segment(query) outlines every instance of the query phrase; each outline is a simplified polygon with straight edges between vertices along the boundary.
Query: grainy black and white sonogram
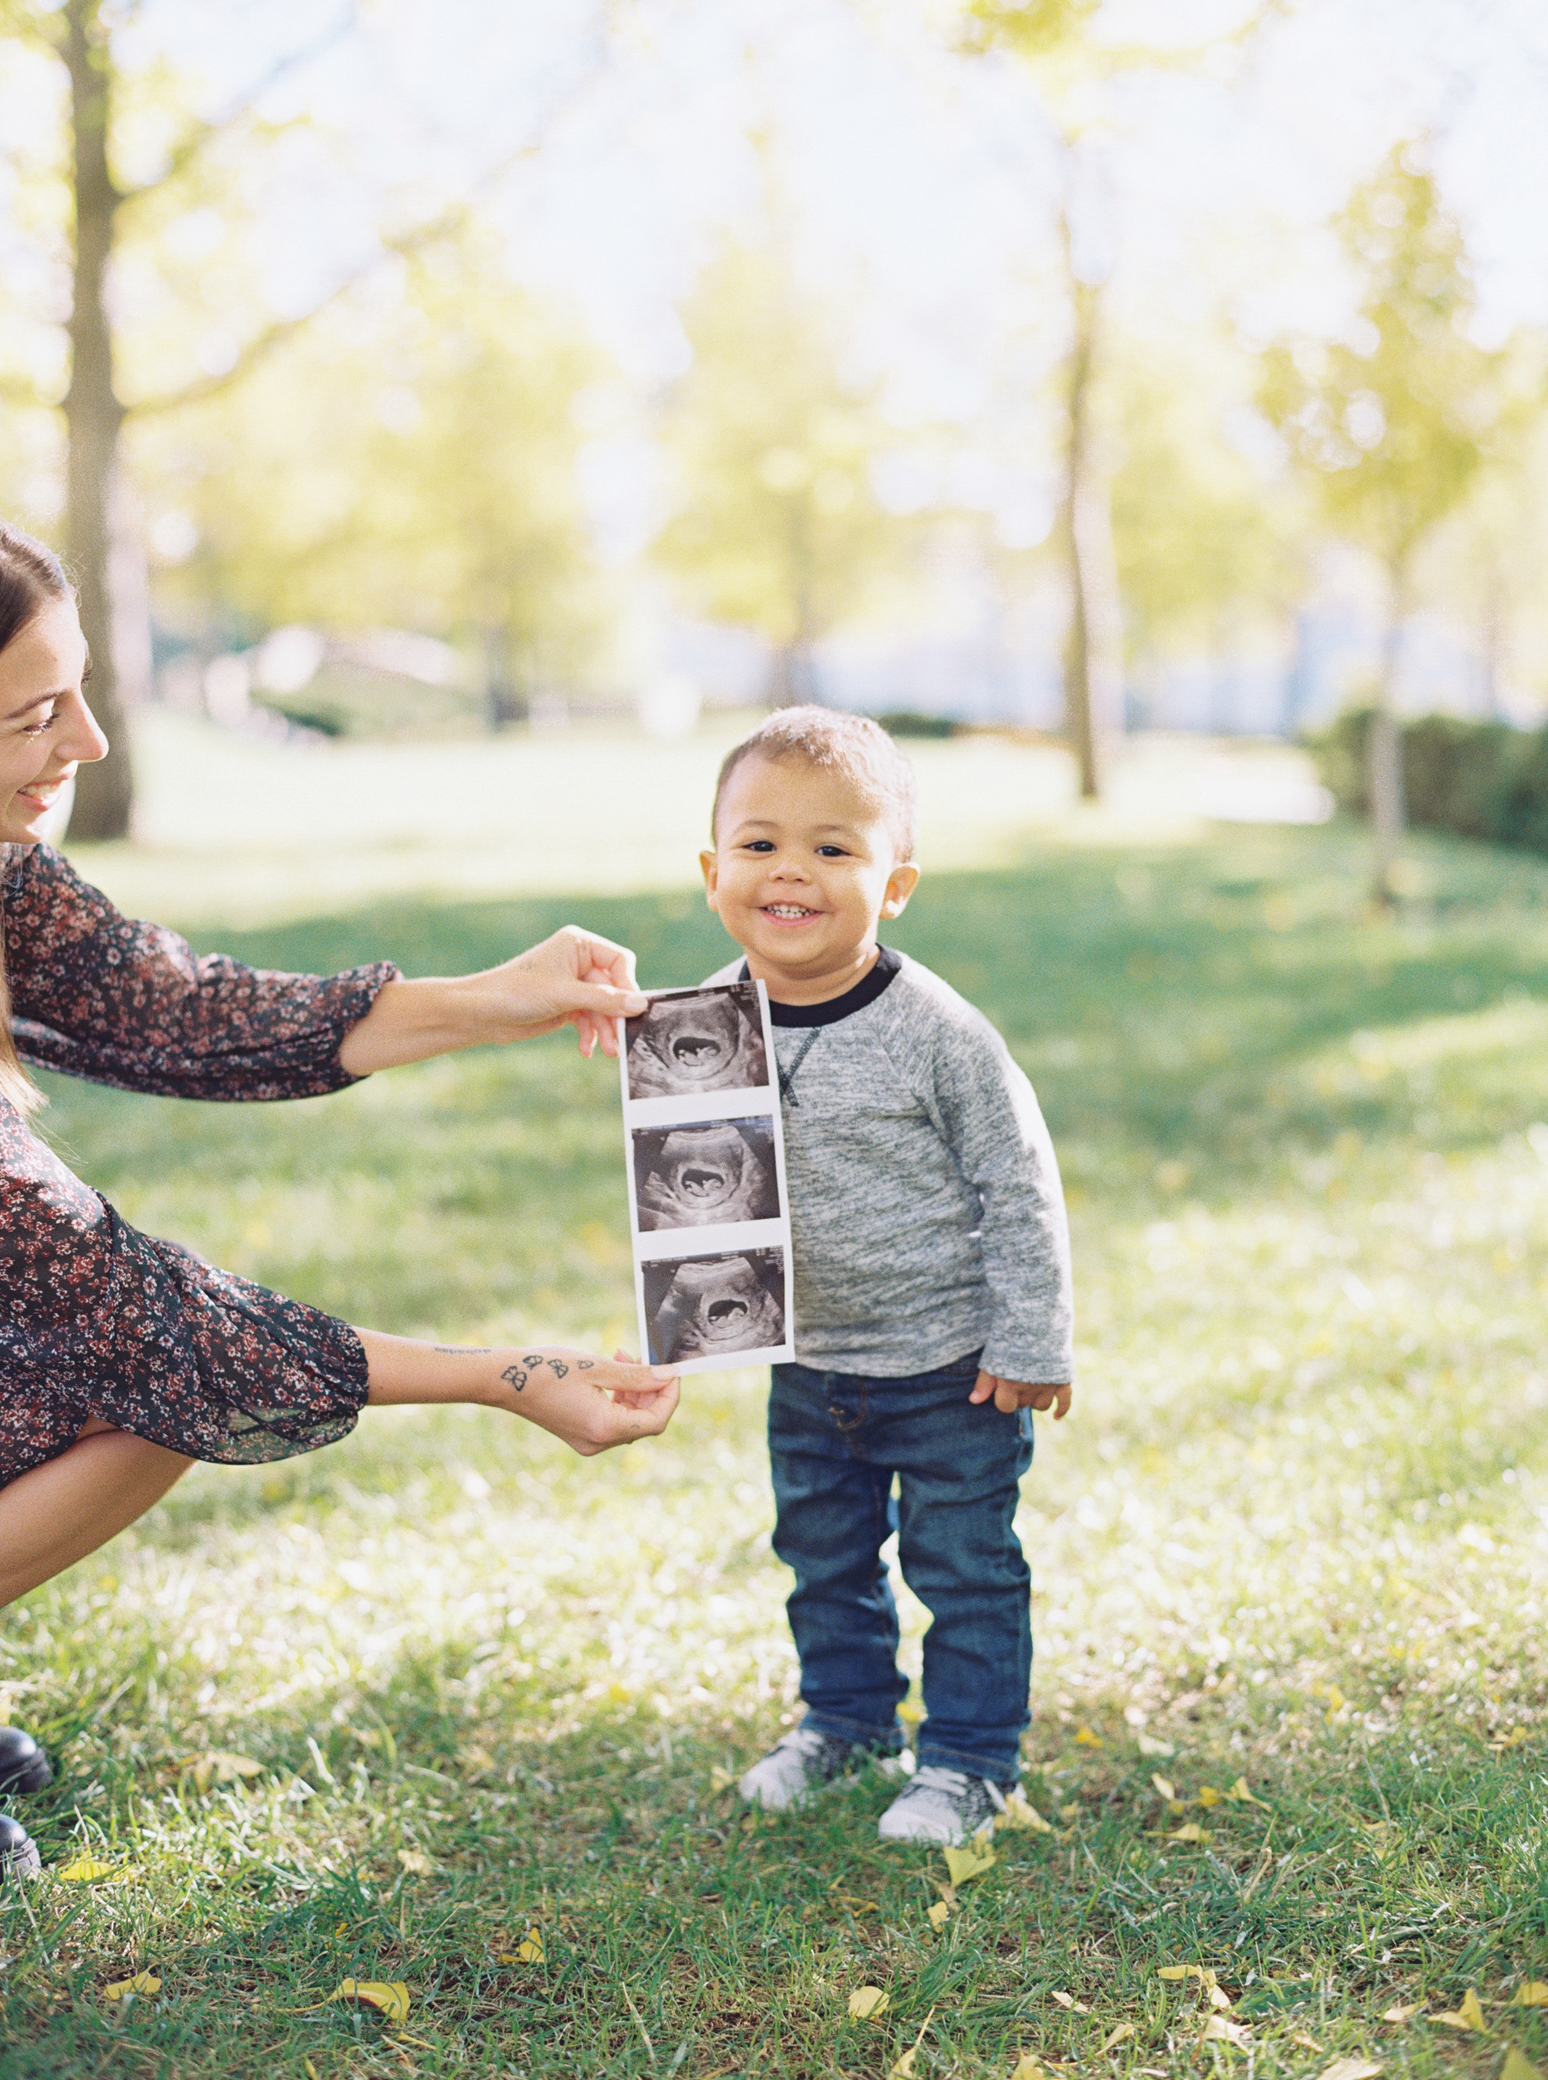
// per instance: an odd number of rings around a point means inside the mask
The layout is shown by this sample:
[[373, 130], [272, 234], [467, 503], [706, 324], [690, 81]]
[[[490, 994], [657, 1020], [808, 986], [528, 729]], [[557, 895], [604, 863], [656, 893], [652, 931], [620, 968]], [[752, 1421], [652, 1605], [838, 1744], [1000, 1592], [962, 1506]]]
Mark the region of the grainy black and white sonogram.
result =
[[642, 1269], [651, 1363], [662, 1364], [775, 1347], [785, 1339], [785, 1250], [778, 1248], [649, 1263]]
[[751, 983], [733, 983], [655, 1000], [646, 1013], [627, 1021], [627, 1073], [630, 1099], [672, 1097], [763, 1086], [769, 1079], [756, 987]]
[[780, 1214], [772, 1123], [769, 1119], [746, 1118], [634, 1131], [633, 1140], [637, 1219], [640, 1232], [774, 1219]]

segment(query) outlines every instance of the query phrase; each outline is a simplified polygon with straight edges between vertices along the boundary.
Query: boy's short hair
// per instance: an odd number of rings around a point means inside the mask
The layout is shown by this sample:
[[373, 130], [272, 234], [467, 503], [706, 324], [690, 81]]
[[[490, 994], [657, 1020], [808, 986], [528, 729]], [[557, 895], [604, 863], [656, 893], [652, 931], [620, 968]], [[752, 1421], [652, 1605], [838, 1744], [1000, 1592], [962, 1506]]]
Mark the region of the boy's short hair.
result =
[[712, 839], [716, 838], [722, 797], [735, 770], [750, 757], [760, 757], [771, 762], [799, 758], [820, 769], [839, 772], [856, 784], [884, 814], [900, 862], [912, 860], [916, 837], [916, 783], [912, 767], [889, 733], [870, 717], [811, 704], [778, 709], [725, 757], [718, 775], [711, 816]]

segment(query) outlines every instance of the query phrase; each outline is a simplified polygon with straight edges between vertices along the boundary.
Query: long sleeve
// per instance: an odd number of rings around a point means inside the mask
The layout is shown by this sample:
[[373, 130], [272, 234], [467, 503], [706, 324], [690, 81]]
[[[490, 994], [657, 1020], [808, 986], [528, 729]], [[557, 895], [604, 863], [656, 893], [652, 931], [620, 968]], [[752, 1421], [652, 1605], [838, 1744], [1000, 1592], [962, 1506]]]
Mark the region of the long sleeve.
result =
[[352, 1082], [338, 1061], [339, 1045], [398, 969], [382, 962], [326, 978], [256, 970], [222, 955], [195, 956], [181, 937], [161, 927], [125, 918], [51, 847], [12, 848], [4, 870], [5, 950], [17, 1047], [28, 1062], [88, 1080], [142, 1092], [223, 1101], [271, 1100], [322, 1094]]
[[344, 1322], [207, 1264], [180, 1246], [138, 1233], [37, 1139], [10, 1105], [0, 1099], [0, 1486], [71, 1446], [88, 1416], [195, 1458], [226, 1463], [266, 1462], [331, 1443], [351, 1430], [367, 1393], [367, 1362], [357, 1334]]
[[964, 1005], [970, 1016], [957, 1020], [948, 1045], [935, 1049], [934, 1086], [945, 1141], [982, 1208], [978, 1237], [984, 1277], [993, 1300], [981, 1367], [1000, 1376], [1030, 1383], [1068, 1382], [1073, 1376], [1073, 1314], [1069, 1241], [1061, 1184], [1051, 1140], [1030, 1083], [988, 1021]]

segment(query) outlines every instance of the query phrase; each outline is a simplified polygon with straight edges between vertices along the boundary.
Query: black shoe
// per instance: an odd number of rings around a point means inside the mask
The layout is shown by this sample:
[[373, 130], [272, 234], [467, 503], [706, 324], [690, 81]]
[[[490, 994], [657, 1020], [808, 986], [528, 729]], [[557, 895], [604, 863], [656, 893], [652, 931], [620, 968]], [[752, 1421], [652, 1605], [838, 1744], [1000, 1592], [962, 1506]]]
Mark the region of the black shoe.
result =
[[48, 1759], [31, 1735], [14, 1726], [2, 1726], [0, 1730], [0, 1796], [39, 1791], [51, 1781], [53, 1773]]
[[19, 1877], [37, 1875], [41, 1869], [41, 1857], [36, 1845], [19, 1822], [7, 1815], [0, 1814], [0, 1874], [11, 1873]]

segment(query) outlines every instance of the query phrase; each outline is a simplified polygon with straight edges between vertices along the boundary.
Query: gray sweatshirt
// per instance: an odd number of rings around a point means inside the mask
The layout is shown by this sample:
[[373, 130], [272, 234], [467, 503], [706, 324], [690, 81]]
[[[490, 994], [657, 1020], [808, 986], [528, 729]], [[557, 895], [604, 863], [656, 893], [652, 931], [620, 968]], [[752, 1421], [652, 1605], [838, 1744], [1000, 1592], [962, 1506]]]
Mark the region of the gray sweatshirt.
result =
[[[1024, 1382], [1067, 1382], [1073, 1377], [1071, 1280], [1066, 1219], [1054, 1153], [1032, 1087], [987, 1019], [934, 973], [886, 948], [871, 973], [843, 997], [813, 1006], [771, 1005], [780, 1074], [793, 1251], [795, 1346], [799, 1361], [818, 1370], [894, 1378], [937, 1368], [982, 1347], [982, 1368]], [[745, 972], [738, 961], [709, 979], [721, 983]]]

